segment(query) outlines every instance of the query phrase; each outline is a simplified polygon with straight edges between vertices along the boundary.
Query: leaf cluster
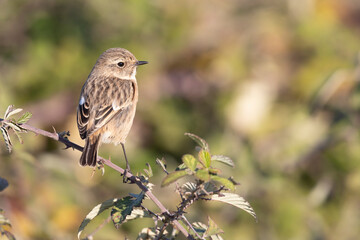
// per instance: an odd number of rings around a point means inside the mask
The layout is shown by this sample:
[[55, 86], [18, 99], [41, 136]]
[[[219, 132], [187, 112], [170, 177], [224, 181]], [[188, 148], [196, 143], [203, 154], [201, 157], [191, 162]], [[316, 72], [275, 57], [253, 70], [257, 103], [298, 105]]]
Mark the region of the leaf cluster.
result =
[[27, 131], [20, 126], [25, 123], [31, 118], [32, 114], [28, 112], [24, 113], [21, 117], [17, 119], [13, 118], [13, 115], [20, 113], [23, 109], [19, 108], [14, 108], [14, 105], [9, 105], [4, 115], [4, 119], [1, 119], [0, 126], [0, 130], [4, 139], [8, 152], [11, 153], [13, 145], [10, 137], [9, 132], [11, 130], [14, 132], [18, 139], [20, 143], [24, 143], [19, 133], [23, 133]]

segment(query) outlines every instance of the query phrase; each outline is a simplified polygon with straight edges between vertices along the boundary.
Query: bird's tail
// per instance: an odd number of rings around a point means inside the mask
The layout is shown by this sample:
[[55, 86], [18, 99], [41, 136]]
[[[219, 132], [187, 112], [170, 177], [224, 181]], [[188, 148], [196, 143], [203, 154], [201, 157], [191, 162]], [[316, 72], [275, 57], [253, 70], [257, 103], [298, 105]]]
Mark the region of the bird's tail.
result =
[[97, 158], [97, 154], [100, 141], [99, 141], [101, 136], [100, 134], [96, 136], [91, 136], [86, 139], [85, 145], [81, 156], [79, 161], [80, 165], [85, 166], [87, 165], [92, 166], [96, 166]]

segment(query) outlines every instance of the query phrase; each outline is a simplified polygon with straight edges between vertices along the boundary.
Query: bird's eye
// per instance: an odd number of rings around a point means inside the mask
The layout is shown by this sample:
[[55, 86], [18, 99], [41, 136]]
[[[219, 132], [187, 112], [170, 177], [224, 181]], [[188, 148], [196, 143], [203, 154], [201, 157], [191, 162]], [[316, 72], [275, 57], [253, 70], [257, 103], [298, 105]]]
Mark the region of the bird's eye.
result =
[[120, 67], [124, 67], [125, 63], [124, 65], [124, 62], [119, 62], [116, 64]]

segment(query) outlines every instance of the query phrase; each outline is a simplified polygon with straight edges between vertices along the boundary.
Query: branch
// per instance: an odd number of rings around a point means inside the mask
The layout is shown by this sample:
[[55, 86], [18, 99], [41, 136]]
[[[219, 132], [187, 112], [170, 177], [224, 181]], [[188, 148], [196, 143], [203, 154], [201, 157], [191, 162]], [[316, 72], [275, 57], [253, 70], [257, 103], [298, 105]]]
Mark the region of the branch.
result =
[[[65, 144], [67, 148], [72, 148], [82, 152], [84, 148], [76, 144], [63, 137], [57, 133], [52, 133], [32, 126], [24, 123], [25, 124], [19, 124], [22, 129], [35, 133], [35, 134], [44, 136], [55, 140], [61, 142]], [[170, 213], [166, 208], [148, 188], [141, 182], [139, 178], [136, 177], [128, 171], [126, 173], [126, 177], [130, 179], [132, 183], [135, 183], [159, 208], [163, 214], [171, 215]], [[124, 175], [125, 170], [113, 163], [109, 160], [98, 156], [98, 160], [99, 160], [104, 164], [118, 172]], [[180, 223], [175, 219], [171, 223], [188, 239], [194, 239]], [[0, 122], [8, 122], [7, 120], [0, 118]]]

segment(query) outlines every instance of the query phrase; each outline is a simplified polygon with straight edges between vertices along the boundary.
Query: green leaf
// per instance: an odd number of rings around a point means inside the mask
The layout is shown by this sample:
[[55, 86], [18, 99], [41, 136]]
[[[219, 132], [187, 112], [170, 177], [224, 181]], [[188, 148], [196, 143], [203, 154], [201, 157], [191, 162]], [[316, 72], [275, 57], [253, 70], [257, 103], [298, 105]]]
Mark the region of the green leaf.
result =
[[145, 196], [143, 192], [139, 194], [138, 195], [132, 194], [132, 196], [127, 196], [117, 201], [112, 209], [111, 214], [112, 220], [116, 228], [117, 228], [126, 220], [127, 216], [131, 214], [135, 207], [139, 207], [141, 203]]
[[206, 231], [203, 236], [205, 238], [210, 236], [217, 235], [224, 232], [221, 228], [219, 228], [213, 220], [209, 217], [208, 218], [208, 227]]
[[226, 156], [220, 155], [212, 155], [211, 158], [212, 161], [217, 161], [232, 167], [234, 167], [234, 163], [233, 160]]
[[27, 112], [23, 114], [17, 121], [18, 124], [22, 124], [27, 122], [30, 118], [31, 118], [32, 114], [33, 113]]
[[207, 169], [201, 169], [197, 170], [195, 175], [196, 175], [197, 178], [205, 182], [208, 182], [210, 179], [210, 175]]
[[184, 163], [191, 171], [195, 171], [197, 164], [198, 161], [197, 160], [194, 156], [190, 154], [187, 154], [182, 157], [183, 164]]
[[226, 178], [220, 177], [215, 175], [211, 175], [211, 180], [215, 181], [219, 183], [228, 189], [232, 191], [236, 190], [235, 189], [235, 185], [231, 181]]
[[0, 130], [3, 136], [6, 146], [7, 149], [10, 154], [12, 150], [12, 144], [8, 131], [5, 127], [0, 127]]
[[203, 139], [194, 134], [190, 133], [185, 133], [185, 135], [189, 137], [193, 140], [203, 149], [207, 151], [209, 151], [209, 147], [207, 142]]
[[199, 159], [202, 164], [207, 168], [209, 168], [211, 165], [211, 157], [210, 153], [206, 150], [204, 150], [202, 149], [199, 153]]
[[188, 174], [186, 170], [178, 170], [180, 171], [175, 171], [171, 173], [168, 174], [163, 180], [161, 186], [163, 187], [168, 185], [185, 176], [188, 175]]
[[110, 199], [102, 203], [97, 205], [90, 211], [82, 222], [78, 230], [78, 239], [80, 239], [80, 236], [82, 232], [89, 222], [104, 211], [109, 208], [113, 206], [118, 200], [118, 198], [112, 198], [114, 199]]
[[0, 192], [4, 190], [4, 189], [8, 187], [8, 185], [9, 185], [7, 180], [3, 178], [0, 177]]
[[219, 201], [230, 204], [247, 212], [257, 220], [256, 214], [248, 202], [243, 198], [236, 194], [232, 193], [223, 193], [220, 195], [218, 194], [214, 194], [211, 198], [212, 200]]

